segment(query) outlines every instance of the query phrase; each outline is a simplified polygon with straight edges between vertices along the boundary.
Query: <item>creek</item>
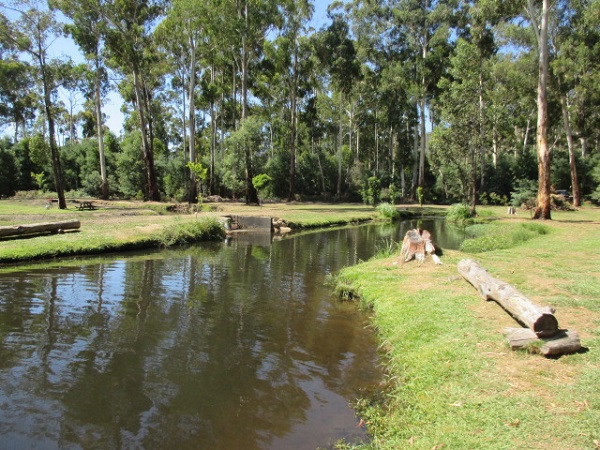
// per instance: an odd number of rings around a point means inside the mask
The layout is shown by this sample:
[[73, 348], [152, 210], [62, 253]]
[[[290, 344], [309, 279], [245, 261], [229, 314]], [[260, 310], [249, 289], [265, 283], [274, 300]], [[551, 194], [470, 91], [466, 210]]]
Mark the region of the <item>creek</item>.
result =
[[[270, 234], [241, 234], [222, 243], [205, 243], [174, 249], [130, 253], [86, 260], [64, 260], [41, 267], [0, 274], [0, 448], [249, 449], [303, 449], [328, 448], [341, 438], [351, 443], [368, 437], [350, 405], [360, 396], [370, 396], [383, 381], [375, 337], [369, 326], [367, 313], [334, 297], [325, 277], [344, 267], [367, 259], [392, 240], [398, 242], [417, 223], [408, 221], [393, 225], [367, 225], [301, 233], [273, 240]], [[463, 237], [440, 220], [420, 223], [443, 248], [455, 248]]]

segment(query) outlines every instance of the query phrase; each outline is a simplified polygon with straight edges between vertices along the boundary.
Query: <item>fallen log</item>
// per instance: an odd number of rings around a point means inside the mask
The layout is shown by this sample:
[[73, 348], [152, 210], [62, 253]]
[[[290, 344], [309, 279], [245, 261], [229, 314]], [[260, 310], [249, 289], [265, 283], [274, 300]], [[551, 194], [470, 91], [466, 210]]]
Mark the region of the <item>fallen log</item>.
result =
[[534, 331], [537, 337], [549, 337], [559, 333], [558, 322], [554, 315], [553, 308], [539, 306], [533, 303], [515, 288], [507, 283], [492, 277], [487, 271], [474, 261], [466, 258], [458, 263], [458, 270], [461, 275], [474, 286], [485, 300], [494, 300], [500, 305], [519, 322]]
[[527, 349], [535, 353], [539, 353], [547, 357], [557, 356], [575, 353], [581, 350], [582, 347], [578, 333], [571, 330], [561, 330], [553, 336], [548, 338], [539, 338], [535, 332], [527, 328], [505, 328], [504, 333], [508, 339], [511, 350]]
[[66, 221], [49, 223], [42, 223], [8, 226], [4, 226], [0, 227], [0, 237], [16, 236], [23, 235], [46, 233], [57, 233], [66, 230], [80, 229], [80, 220], [70, 220]]

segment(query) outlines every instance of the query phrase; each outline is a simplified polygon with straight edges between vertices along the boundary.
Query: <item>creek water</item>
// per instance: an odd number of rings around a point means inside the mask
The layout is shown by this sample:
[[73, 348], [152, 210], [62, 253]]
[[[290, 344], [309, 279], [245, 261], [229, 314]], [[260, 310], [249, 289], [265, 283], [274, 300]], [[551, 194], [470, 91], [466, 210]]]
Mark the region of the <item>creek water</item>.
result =
[[[385, 242], [400, 240], [415, 223], [403, 222], [399, 225], [368, 225], [294, 235], [273, 241], [270, 234], [242, 234], [223, 243], [204, 243], [174, 250], [131, 253], [87, 260], [66, 260], [38, 269], [17, 270], [0, 275], [0, 448], [203, 449], [326, 449], [342, 438], [350, 442], [368, 438], [350, 404], [360, 396], [376, 391], [383, 377], [378, 361], [376, 343], [366, 315], [353, 304], [340, 302], [325, 283], [327, 275], [371, 257]], [[462, 237], [448, 229], [443, 221], [421, 223], [443, 247], [455, 247]]]

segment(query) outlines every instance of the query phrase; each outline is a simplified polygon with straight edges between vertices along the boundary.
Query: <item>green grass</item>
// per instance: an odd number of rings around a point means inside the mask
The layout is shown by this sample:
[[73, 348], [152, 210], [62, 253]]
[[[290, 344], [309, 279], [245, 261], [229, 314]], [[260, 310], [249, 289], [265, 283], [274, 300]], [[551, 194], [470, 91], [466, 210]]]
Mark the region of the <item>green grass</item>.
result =
[[489, 230], [517, 237], [510, 247], [476, 254], [478, 261], [495, 276], [512, 284], [538, 304], [554, 304], [558, 309], [556, 315], [560, 325], [579, 332], [587, 352], [551, 360], [524, 352], [511, 352], [501, 332], [503, 326], [516, 326], [513, 320], [493, 302], [483, 302], [474, 288], [457, 275], [456, 263], [469, 255], [447, 250], [442, 258], [444, 265], [402, 263], [395, 257], [371, 261], [345, 269], [337, 276], [340, 283], [370, 309], [388, 374], [387, 385], [376, 398], [363, 398], [356, 403], [359, 414], [367, 422], [374, 439], [361, 447], [371, 449], [544, 449], [549, 448], [576, 449], [597, 448], [600, 437], [600, 313], [598, 261], [600, 209], [557, 214], [554, 221], [520, 223], [521, 219], [506, 218]]
[[473, 237], [467, 239], [460, 245], [460, 250], [469, 253], [479, 253], [502, 249], [508, 249], [525, 242], [536, 237], [544, 235], [550, 231], [548, 227], [539, 223], [512, 223], [508, 224], [491, 223], [487, 224], [478, 224], [467, 227], [465, 232]]

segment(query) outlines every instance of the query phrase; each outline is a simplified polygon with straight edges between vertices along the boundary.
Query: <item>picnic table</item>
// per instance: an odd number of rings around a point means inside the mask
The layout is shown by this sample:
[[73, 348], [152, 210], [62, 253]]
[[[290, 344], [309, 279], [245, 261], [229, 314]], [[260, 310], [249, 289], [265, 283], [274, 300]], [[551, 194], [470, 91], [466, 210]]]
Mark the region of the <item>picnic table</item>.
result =
[[90, 201], [80, 201], [78, 207], [78, 208], [80, 211], [87, 210], [94, 210], [96, 209], [92, 202]]

